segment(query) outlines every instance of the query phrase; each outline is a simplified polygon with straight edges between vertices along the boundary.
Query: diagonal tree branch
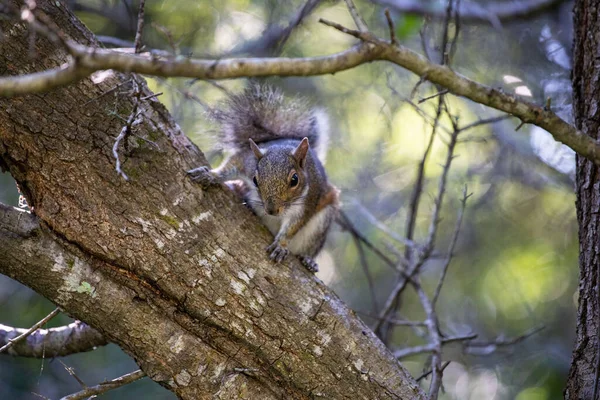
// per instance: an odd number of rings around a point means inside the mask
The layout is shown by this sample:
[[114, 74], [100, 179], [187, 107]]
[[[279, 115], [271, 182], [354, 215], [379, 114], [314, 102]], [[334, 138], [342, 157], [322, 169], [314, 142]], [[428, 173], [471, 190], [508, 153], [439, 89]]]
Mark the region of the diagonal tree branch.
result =
[[134, 382], [144, 377], [145, 373], [141, 369], [114, 379], [109, 381], [103, 382], [95, 386], [85, 388], [80, 391], [63, 397], [61, 400], [79, 400], [96, 397], [98, 395]]
[[[116, 100], [102, 94], [130, 80], [132, 75], [110, 72], [65, 88], [24, 98], [0, 98], [0, 155], [3, 165], [19, 183], [41, 226], [34, 234], [16, 235], [14, 226], [0, 231], [0, 272], [20, 281], [46, 297], [70, 315], [89, 324], [134, 357], [142, 371], [183, 399], [212, 398], [306, 399], [311, 398], [422, 398], [422, 391], [369, 329], [326, 287], [304, 269], [295, 258], [274, 266], [263, 250], [271, 236], [233, 194], [220, 186], [204, 189], [192, 183], [184, 171], [207, 164], [202, 153], [188, 139], [140, 78], [139, 124], [135, 134], [150, 138], [155, 145], [129, 138], [130, 151], [121, 168], [131, 178], [125, 182], [113, 169], [112, 146], [123, 121], [118, 117], [131, 111], [133, 99], [120, 95]], [[0, 64], [10, 62], [14, 74], [33, 70], [25, 50], [30, 42], [24, 27], [0, 19], [0, 29], [12, 35], [0, 43]], [[65, 8], [50, 0], [37, 0], [37, 7], [55, 21], [69, 39], [89, 43], [89, 33]], [[37, 49], [42, 57], [35, 61], [37, 70], [52, 68], [74, 56], [57, 41], [49, 41], [38, 35]]]
[[[93, 350], [97, 347], [106, 345], [108, 342], [99, 332], [82, 322], [77, 321], [68, 325], [60, 327], [47, 329], [39, 329], [27, 336], [25, 340], [18, 342], [6, 350], [6, 354], [16, 356], [37, 358], [66, 356], [72, 354]], [[16, 328], [0, 324], [0, 344], [4, 344], [24, 333], [28, 330], [20, 328]]]
[[0, 348], [0, 353], [6, 351], [17, 343], [25, 339], [55, 316], [61, 311], [57, 308], [49, 314], [30, 328], [21, 333], [17, 336], [13, 338], [7, 339], [5, 344]]
[[[96, 71], [111, 69], [124, 72], [135, 72], [148, 75], [205, 79], [224, 79], [256, 76], [305, 76], [329, 74], [349, 69], [375, 60], [388, 61], [407, 69], [427, 80], [447, 88], [450, 92], [515, 116], [523, 122], [537, 125], [551, 133], [555, 140], [563, 143], [581, 155], [600, 164], [600, 146], [592, 139], [563, 120], [550, 110], [499, 90], [473, 81], [455, 72], [447, 66], [432, 63], [422, 56], [404, 46], [394, 45], [369, 33], [343, 28], [344, 32], [360, 38], [363, 42], [345, 51], [327, 56], [300, 58], [236, 58], [217, 60], [185, 59], [168, 59], [147, 55], [137, 55], [90, 47], [66, 40], [67, 51], [75, 57], [63, 66], [35, 73], [0, 78], [0, 96], [13, 96], [47, 91], [79, 81]], [[328, 23], [341, 29], [340, 25]]]

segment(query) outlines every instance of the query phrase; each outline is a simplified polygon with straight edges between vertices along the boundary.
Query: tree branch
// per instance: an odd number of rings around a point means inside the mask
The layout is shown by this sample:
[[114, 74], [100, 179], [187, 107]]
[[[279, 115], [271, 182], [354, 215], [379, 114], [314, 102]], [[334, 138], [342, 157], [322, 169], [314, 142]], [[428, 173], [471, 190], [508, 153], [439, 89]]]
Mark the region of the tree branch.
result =
[[321, 75], [343, 71], [371, 61], [388, 61], [407, 69], [433, 83], [447, 88], [450, 92], [515, 116], [525, 123], [532, 123], [550, 132], [556, 140], [563, 143], [581, 155], [600, 165], [600, 147], [594, 140], [560, 118], [555, 113], [540, 106], [471, 80], [455, 72], [447, 66], [433, 64], [422, 56], [403, 46], [391, 44], [370, 34], [361, 32], [361, 36], [369, 39], [367, 43], [358, 44], [345, 51], [328, 56], [299, 58], [236, 58], [217, 60], [185, 59], [165, 59], [159, 57], [121, 53], [111, 50], [92, 48], [67, 40], [68, 49], [76, 61], [72, 61], [58, 68], [36, 73], [0, 78], [0, 96], [13, 96], [31, 93], [39, 93], [76, 82], [96, 71], [111, 69], [123, 72], [133, 72], [155, 76], [184, 77], [203, 79], [225, 79], [256, 76], [304, 76]]
[[57, 308], [49, 314], [30, 328], [26, 330], [20, 334], [16, 337], [6, 340], [6, 344], [0, 347], [0, 353], [7, 351], [11, 347], [25, 339], [59, 313], [61, 309]]
[[143, 371], [138, 370], [107, 382], [100, 383], [99, 385], [88, 387], [80, 391], [61, 398], [61, 400], [80, 400], [89, 398], [109, 391], [123, 386], [136, 381], [147, 375]]
[[[140, 122], [135, 133], [150, 138], [160, 149], [129, 137], [130, 152], [121, 167], [130, 178], [127, 182], [114, 172], [112, 149], [114, 138], [106, 132], [119, 133], [123, 123], [114, 113], [128, 113], [134, 103], [130, 96], [102, 96], [109, 90], [131, 79], [129, 74], [105, 73], [103, 79], [87, 80], [67, 88], [25, 98], [0, 98], [0, 145], [2, 164], [20, 185], [41, 224], [35, 235], [25, 237], [0, 229], [0, 272], [16, 279], [52, 301], [75, 318], [86, 322], [133, 356], [144, 372], [183, 399], [248, 397], [264, 399], [349, 398], [375, 397], [383, 399], [422, 398], [422, 391], [369, 329], [326, 287], [306, 271], [294, 257], [274, 266], [263, 249], [273, 238], [231, 192], [220, 186], [204, 189], [190, 181], [185, 171], [207, 163], [201, 152], [186, 137], [165, 109], [141, 81]], [[13, 73], [32, 71], [26, 50], [30, 41], [23, 28], [0, 19], [0, 28], [10, 36], [0, 43], [0, 64], [10, 62]], [[52, 18], [73, 41], [89, 42], [87, 30], [63, 7], [50, 0], [38, 0], [36, 6]], [[38, 37], [36, 68], [52, 68], [69, 57], [60, 44]], [[70, 62], [80, 65], [96, 57], [90, 54]], [[144, 56], [113, 53], [138, 60], [145, 60]], [[41, 120], [43, 116], [52, 115], [52, 120]]]
[[65, 326], [47, 329], [38, 329], [30, 334], [22, 341], [14, 342], [15, 338], [28, 332], [28, 329], [16, 328], [0, 324], [0, 345], [9, 344], [12, 339], [14, 344], [5, 351], [7, 355], [36, 358], [50, 357], [49, 358], [64, 356], [93, 350], [97, 347], [106, 345], [108, 342], [99, 332], [82, 322], [77, 321]]

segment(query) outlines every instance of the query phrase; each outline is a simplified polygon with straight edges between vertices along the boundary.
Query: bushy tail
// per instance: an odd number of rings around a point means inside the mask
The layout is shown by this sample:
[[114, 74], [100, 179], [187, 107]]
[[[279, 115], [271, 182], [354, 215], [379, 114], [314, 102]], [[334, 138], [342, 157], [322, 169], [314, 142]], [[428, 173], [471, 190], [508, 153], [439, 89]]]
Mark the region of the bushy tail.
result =
[[286, 98], [280, 90], [266, 85], [252, 84], [241, 93], [230, 96], [222, 108], [213, 112], [213, 117], [221, 126], [222, 139], [226, 148], [236, 151], [248, 148], [250, 137], [258, 144], [274, 140], [288, 138], [300, 140], [307, 137], [311, 146], [321, 161], [324, 162], [328, 144], [329, 128], [328, 119], [325, 113], [321, 110], [313, 108], [306, 99], [298, 98]]

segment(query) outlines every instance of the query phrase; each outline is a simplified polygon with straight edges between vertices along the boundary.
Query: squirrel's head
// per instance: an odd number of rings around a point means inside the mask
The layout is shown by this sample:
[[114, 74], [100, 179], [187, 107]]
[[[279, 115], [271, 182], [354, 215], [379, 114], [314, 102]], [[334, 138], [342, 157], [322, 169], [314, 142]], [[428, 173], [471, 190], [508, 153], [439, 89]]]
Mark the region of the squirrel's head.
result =
[[263, 202], [264, 209], [267, 214], [276, 216], [284, 214], [288, 210], [295, 206], [301, 206], [307, 193], [308, 183], [308, 175], [306, 171], [306, 160], [309, 149], [309, 140], [305, 137], [296, 148], [290, 151], [289, 147], [281, 146], [274, 146], [266, 150], [261, 150], [251, 138], [250, 146], [257, 159], [257, 167], [253, 181]]

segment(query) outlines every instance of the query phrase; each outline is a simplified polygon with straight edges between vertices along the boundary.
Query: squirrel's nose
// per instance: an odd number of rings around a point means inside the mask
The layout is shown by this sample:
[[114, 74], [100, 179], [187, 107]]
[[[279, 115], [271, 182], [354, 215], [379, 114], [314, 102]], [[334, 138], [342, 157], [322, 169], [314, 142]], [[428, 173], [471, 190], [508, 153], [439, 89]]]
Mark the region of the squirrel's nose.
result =
[[277, 209], [272, 201], [266, 201], [264, 207], [265, 205], [265, 211], [270, 215], [276, 215], [277, 213]]
[[268, 202], [265, 202], [265, 211], [270, 215], [276, 216], [282, 213], [283, 211], [283, 206], [277, 206], [274, 202], [270, 201], [266, 201]]

